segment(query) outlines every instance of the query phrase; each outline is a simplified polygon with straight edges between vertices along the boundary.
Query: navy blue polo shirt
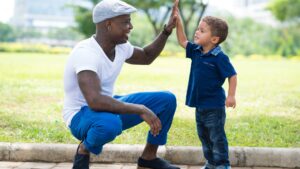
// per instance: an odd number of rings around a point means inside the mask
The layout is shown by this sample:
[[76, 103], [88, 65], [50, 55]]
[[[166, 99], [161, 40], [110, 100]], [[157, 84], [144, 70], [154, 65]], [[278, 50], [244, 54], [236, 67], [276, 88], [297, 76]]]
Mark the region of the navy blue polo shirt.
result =
[[191, 65], [187, 92], [186, 99], [186, 105], [191, 107], [204, 108], [221, 108], [225, 107], [225, 98], [226, 100], [225, 92], [222, 86], [226, 78], [227, 78], [237, 74], [233, 66], [230, 62], [229, 57], [223, 53], [220, 46], [217, 46], [204, 55], [202, 51], [202, 47], [194, 43], [188, 42], [186, 48], [186, 57], [192, 59]]

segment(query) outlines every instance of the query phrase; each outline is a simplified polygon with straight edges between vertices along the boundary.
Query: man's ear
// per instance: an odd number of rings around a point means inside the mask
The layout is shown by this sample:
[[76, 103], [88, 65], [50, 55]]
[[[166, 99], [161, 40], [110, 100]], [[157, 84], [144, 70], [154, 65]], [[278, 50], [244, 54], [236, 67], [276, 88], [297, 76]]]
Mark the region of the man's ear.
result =
[[111, 20], [109, 18], [106, 22], [105, 20], [105, 26], [108, 31], [112, 30], [111, 29]]
[[218, 43], [220, 39], [220, 37], [214, 36], [211, 38], [211, 42], [214, 44], [218, 44]]

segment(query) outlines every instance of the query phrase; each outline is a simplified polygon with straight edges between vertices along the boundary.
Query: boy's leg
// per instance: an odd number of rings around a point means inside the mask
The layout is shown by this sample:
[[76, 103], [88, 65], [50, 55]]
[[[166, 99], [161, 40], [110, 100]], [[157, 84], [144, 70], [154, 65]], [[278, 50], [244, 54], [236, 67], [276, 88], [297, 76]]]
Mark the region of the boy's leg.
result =
[[210, 139], [212, 143], [213, 159], [214, 165], [216, 165], [216, 167], [221, 169], [230, 167], [230, 165], [228, 153], [228, 142], [226, 136], [224, 127], [225, 125], [225, 121], [226, 117], [225, 108], [221, 108], [219, 109], [215, 109], [211, 110], [205, 120], [205, 126], [208, 128]]
[[208, 128], [205, 127], [205, 122], [204, 120], [207, 115], [207, 111], [204, 110], [199, 108], [196, 108], [196, 113], [195, 111], [197, 130], [198, 136], [202, 144], [202, 148], [204, 156], [205, 157], [207, 161], [203, 169], [210, 169], [214, 168], [212, 149], [212, 144], [210, 140]]

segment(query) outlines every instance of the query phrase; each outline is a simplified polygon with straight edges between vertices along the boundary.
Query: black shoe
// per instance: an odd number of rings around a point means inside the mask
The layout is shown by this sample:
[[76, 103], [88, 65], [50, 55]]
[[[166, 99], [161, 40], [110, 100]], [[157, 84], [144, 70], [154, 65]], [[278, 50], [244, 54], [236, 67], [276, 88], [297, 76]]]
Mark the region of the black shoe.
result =
[[180, 168], [170, 164], [170, 163], [165, 160], [160, 158], [156, 158], [152, 160], [145, 160], [140, 157], [138, 160], [138, 165], [139, 167], [143, 167], [153, 169], [180, 169]]
[[75, 156], [74, 155], [74, 160], [72, 169], [89, 169], [90, 154], [89, 156], [89, 153], [88, 155], [78, 154], [78, 152], [79, 148], [82, 143], [82, 141], [78, 146]]

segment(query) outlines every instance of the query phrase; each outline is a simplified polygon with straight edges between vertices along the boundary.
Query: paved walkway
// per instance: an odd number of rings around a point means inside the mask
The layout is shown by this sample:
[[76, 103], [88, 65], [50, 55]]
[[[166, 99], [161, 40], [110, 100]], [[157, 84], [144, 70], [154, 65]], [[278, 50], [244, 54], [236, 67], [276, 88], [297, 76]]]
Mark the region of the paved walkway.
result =
[[[38, 163], [30, 162], [16, 162], [0, 161], [0, 169], [70, 169], [72, 168], [72, 164], [70, 163], [46, 163], [36, 162]], [[137, 168], [136, 164], [127, 164], [121, 163], [123, 164], [118, 163], [112, 164], [98, 164], [94, 163], [93, 165], [92, 163], [90, 169], [137, 169]], [[202, 167], [200, 166], [192, 166], [180, 165], [181, 169], [199, 169]], [[264, 168], [260, 167], [246, 168], [233, 167], [233, 169], [284, 169], [282, 168]]]

